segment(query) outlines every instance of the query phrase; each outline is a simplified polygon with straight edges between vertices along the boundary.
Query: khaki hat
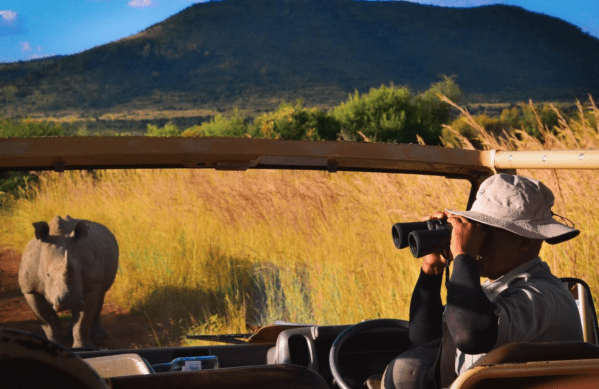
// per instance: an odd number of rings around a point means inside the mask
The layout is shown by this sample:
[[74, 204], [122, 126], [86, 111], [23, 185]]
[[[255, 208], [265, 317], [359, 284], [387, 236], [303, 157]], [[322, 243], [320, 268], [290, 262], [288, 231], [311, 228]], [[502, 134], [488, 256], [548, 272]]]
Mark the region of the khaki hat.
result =
[[481, 223], [503, 229], [524, 237], [534, 239], [542, 239], [551, 244], [561, 243], [579, 235], [580, 231], [554, 220], [551, 208], [554, 204], [554, 196], [551, 190], [541, 182], [527, 177], [500, 173], [490, 177], [481, 184], [472, 207], [470, 211], [458, 211], [446, 209], [449, 213], [462, 216]]

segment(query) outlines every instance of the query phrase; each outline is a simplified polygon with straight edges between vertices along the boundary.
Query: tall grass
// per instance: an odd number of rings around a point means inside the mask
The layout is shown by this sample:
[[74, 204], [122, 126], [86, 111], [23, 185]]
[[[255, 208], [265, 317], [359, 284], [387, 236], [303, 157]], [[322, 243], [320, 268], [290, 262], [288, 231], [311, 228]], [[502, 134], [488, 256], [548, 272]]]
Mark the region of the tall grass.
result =
[[[467, 182], [427, 176], [364, 173], [283, 171], [222, 172], [202, 170], [121, 170], [115, 171], [43, 173], [34, 195], [19, 199], [2, 217], [0, 244], [22, 248], [33, 235], [32, 222], [66, 214], [103, 223], [115, 233], [120, 245], [120, 271], [107, 299], [123, 308], [142, 314], [155, 325], [170, 326], [173, 338], [185, 332], [218, 333], [245, 331], [246, 320], [264, 325], [276, 319], [322, 324], [349, 323], [380, 317], [407, 318], [410, 296], [421, 264], [405, 250], [395, 250], [389, 234], [393, 222], [418, 220], [423, 216], [444, 208], [464, 209], [470, 188]], [[597, 171], [521, 170], [519, 174], [535, 177], [546, 183], [556, 194], [555, 212], [574, 221], [583, 234], [573, 241], [554, 246], [545, 245], [541, 254], [557, 275], [584, 277], [595, 293], [599, 293], [599, 276], [595, 267], [599, 260], [599, 216], [596, 211]], [[485, 147], [510, 150], [597, 148], [599, 144], [598, 114], [593, 102], [589, 107], [580, 106], [580, 118], [544, 132], [544, 144], [520, 131], [497, 138], [478, 128], [480, 140]], [[456, 139], [468, 148], [468, 141], [456, 134]]]
[[[267, 291], [268, 298], [257, 318], [264, 324], [275, 319], [316, 323], [349, 323], [376, 317], [407, 317], [410, 294], [419, 270], [419, 263], [408, 252], [395, 250], [389, 229], [394, 222], [415, 220], [445, 206], [463, 208], [467, 199], [469, 183], [435, 177], [376, 174], [275, 171], [224, 172], [193, 170], [139, 170], [135, 171], [98, 171], [95, 176], [85, 172], [48, 173], [41, 175], [39, 188], [33, 200], [20, 200], [4, 218], [2, 243], [22, 248], [32, 236], [31, 222], [49, 219], [58, 214], [97, 221], [109, 227], [117, 237], [120, 247], [120, 269], [108, 299], [124, 307], [143, 312], [156, 322], [168, 322], [171, 318], [184, 327], [200, 326], [206, 332], [244, 330], [246, 318], [253, 315], [256, 285]], [[262, 267], [273, 270], [260, 282]]]

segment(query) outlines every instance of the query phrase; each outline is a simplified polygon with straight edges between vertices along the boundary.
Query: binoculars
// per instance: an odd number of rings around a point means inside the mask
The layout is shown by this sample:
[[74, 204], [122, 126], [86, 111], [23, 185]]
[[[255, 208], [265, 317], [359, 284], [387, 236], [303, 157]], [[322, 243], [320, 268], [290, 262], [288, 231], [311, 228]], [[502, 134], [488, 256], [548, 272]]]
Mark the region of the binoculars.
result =
[[452, 226], [440, 220], [428, 220], [430, 221], [406, 223], [397, 223], [392, 226], [392, 236], [395, 245], [399, 250], [409, 246], [414, 257], [418, 258], [433, 253], [442, 253], [450, 248]]

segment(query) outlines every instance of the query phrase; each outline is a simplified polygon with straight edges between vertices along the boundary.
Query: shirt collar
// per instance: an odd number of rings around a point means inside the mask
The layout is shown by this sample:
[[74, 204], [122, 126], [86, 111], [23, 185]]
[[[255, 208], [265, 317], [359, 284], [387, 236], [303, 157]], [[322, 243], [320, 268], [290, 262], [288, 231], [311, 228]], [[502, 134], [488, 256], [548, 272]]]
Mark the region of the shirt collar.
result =
[[515, 268], [493, 281], [487, 280], [482, 284], [483, 290], [489, 299], [492, 300], [502, 292], [507, 289], [511, 282], [517, 278], [527, 280], [530, 275], [529, 273], [536, 267], [543, 264], [539, 256], [528, 261]]

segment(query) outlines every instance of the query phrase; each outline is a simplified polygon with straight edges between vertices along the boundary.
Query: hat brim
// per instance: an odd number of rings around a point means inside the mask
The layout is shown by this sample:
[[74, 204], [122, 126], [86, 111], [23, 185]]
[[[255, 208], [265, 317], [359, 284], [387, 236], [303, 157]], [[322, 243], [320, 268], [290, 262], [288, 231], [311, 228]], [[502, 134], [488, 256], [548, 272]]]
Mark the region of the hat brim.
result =
[[522, 220], [510, 221], [496, 218], [480, 212], [474, 211], [458, 211], [446, 209], [446, 211], [454, 215], [459, 215], [478, 222], [495, 227], [500, 228], [524, 237], [532, 239], [541, 239], [550, 244], [555, 244], [563, 242], [573, 238], [580, 234], [579, 230], [569, 227], [553, 219], [543, 222], [532, 223], [528, 221], [520, 221]]

